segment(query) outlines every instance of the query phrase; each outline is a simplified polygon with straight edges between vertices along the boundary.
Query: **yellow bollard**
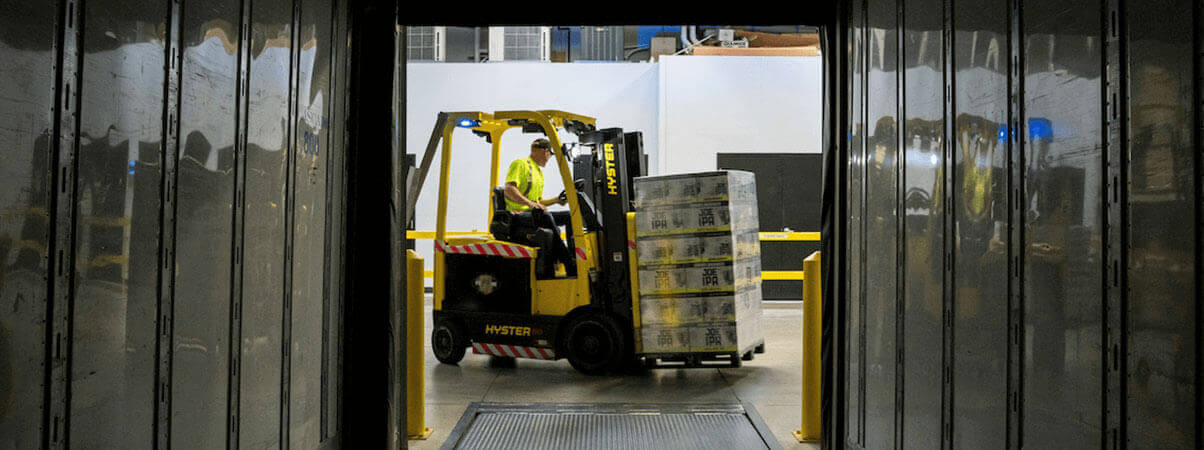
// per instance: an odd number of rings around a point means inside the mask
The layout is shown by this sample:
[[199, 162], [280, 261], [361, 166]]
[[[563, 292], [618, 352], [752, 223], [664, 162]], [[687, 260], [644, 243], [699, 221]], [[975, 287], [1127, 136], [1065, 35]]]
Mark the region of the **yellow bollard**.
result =
[[408, 439], [416, 439], [425, 440], [431, 435], [433, 430], [425, 427], [424, 374], [424, 339], [425, 335], [424, 322], [424, 267], [423, 260], [414, 250], [407, 250], [407, 299], [406, 336], [407, 424], [406, 428]]
[[815, 252], [804, 260], [803, 325], [802, 389], [801, 414], [801, 429], [793, 433], [798, 442], [819, 442], [821, 426], [821, 396], [820, 392], [821, 362], [822, 315], [821, 266], [821, 252]]

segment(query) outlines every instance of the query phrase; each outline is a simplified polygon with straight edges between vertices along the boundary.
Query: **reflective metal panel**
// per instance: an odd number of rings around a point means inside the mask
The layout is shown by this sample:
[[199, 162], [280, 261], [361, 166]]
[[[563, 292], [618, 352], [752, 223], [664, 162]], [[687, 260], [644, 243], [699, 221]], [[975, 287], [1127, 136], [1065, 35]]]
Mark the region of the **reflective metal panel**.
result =
[[1007, 439], [1008, 279], [1007, 244], [1008, 240], [1007, 132], [1008, 74], [1007, 0], [987, 0], [975, 2], [954, 2], [953, 9], [954, 108], [954, 134], [951, 144], [955, 166], [953, 172], [954, 200], [952, 205], [955, 223], [954, 254], [953, 378], [954, 392], [952, 403], [953, 443], [956, 448], [1002, 448]]
[[868, 448], [888, 448], [895, 444], [897, 281], [897, 137], [896, 133], [897, 93], [897, 30], [895, 1], [872, 1], [868, 6], [867, 142], [866, 207], [866, 243], [867, 261], [865, 266], [866, 288], [866, 381], [866, 432], [864, 444]]
[[343, 260], [344, 248], [342, 236], [345, 220], [343, 212], [345, 189], [344, 183], [345, 164], [342, 144], [346, 138], [346, 130], [338, 124], [347, 104], [346, 50], [347, 46], [346, 8], [340, 8], [336, 7], [333, 33], [331, 40], [332, 80], [330, 113], [333, 123], [329, 129], [328, 174], [328, 198], [330, 202], [327, 209], [327, 230], [329, 251], [326, 258], [328, 265], [326, 272], [326, 301], [323, 319], [323, 375], [321, 381], [323, 396], [322, 410], [323, 416], [321, 431], [324, 440], [337, 436], [341, 396], [339, 372], [342, 364], [342, 355], [339, 350], [342, 343], [343, 266], [339, 262]]
[[41, 446], [46, 338], [46, 280], [50, 225], [50, 161], [52, 157], [55, 72], [56, 6], [53, 2], [30, 2], [4, 1], [0, 4], [0, 91], [0, 192], [0, 387], [0, 448], [36, 448]]
[[229, 374], [229, 341], [234, 150], [236, 123], [237, 44], [240, 4], [235, 0], [184, 3], [181, 28], [182, 62], [179, 166], [177, 195], [176, 292], [174, 311], [172, 406], [172, 447], [187, 448], [224, 448], [227, 440], [227, 389]]
[[943, 316], [944, 236], [944, 169], [942, 148], [944, 131], [943, 44], [942, 34], [944, 1], [938, 0], [911, 0], [904, 5], [903, 65], [904, 87], [903, 96], [904, 118], [901, 134], [904, 147], [903, 168], [904, 274], [903, 369], [902, 442], [906, 447], [935, 448], [941, 445]]
[[[848, 257], [848, 366], [845, 443], [850, 447], [883, 448], [906, 446], [1088, 448], [1114, 445], [1159, 448], [1189, 448], [1199, 443], [1199, 226], [1199, 83], [1199, 4], [1183, 0], [1144, 2], [1019, 2], [1010, 0], [916, 1], [872, 1], [850, 7], [850, 85]], [[896, 36], [902, 37], [902, 73], [896, 69]], [[938, 442], [944, 424], [950, 443]], [[1105, 84], [1105, 69], [1116, 78]]]
[[1101, 19], [1099, 2], [1075, 0], [1059, 2], [1026, 2], [1023, 9], [1024, 39], [1024, 134], [1025, 138], [1024, 243], [1024, 339], [1022, 423], [1024, 444], [1055, 448], [1099, 447], [1102, 443], [1102, 263], [1101, 258], [1102, 198]]
[[850, 116], [848, 176], [849, 204], [847, 277], [849, 283], [848, 330], [848, 383], [846, 392], [847, 406], [846, 410], [848, 435], [846, 441], [851, 445], [859, 445], [863, 442], [864, 384], [864, 282], [863, 278], [864, 250], [864, 178], [865, 164], [864, 85], [864, 26], [863, 1], [857, 1], [851, 8], [850, 67], [851, 104], [849, 108]]
[[325, 240], [327, 160], [330, 149], [328, 143], [331, 31], [331, 9], [328, 2], [316, 0], [302, 0], [299, 44], [298, 109], [295, 148], [295, 197], [294, 212], [292, 327], [290, 350], [291, 364], [290, 403], [290, 448], [316, 448], [320, 439], [322, 313], [324, 305], [324, 281], [328, 263], [325, 259]]
[[166, 3], [149, 5], [125, 0], [101, 0], [90, 2], [84, 13], [83, 61], [81, 70], [77, 197], [75, 300], [73, 310], [73, 345], [71, 371], [71, 444], [82, 447], [149, 448], [153, 443], [155, 371], [163, 104], [163, 89], [164, 79]]
[[252, 4], [248, 107], [246, 191], [244, 232], [242, 326], [240, 392], [240, 448], [272, 448], [280, 445], [281, 397], [281, 372], [285, 255], [285, 191], [292, 42], [292, 2], [287, 0], [259, 0]]
[[1201, 150], [1193, 144], [1193, 113], [1190, 99], [1194, 97], [1192, 65], [1191, 18], [1192, 2], [1185, 0], [1154, 0], [1128, 5], [1126, 14], [1129, 43], [1129, 126], [1128, 195], [1130, 240], [1128, 250], [1128, 355], [1127, 394], [1129, 443], [1151, 448], [1193, 448], [1197, 440], [1195, 423], [1196, 367], [1191, 354], [1196, 353], [1197, 311], [1199, 299], [1193, 299], [1196, 288], [1192, 263], [1196, 232], [1192, 222], [1197, 207], [1194, 191], [1195, 153]]

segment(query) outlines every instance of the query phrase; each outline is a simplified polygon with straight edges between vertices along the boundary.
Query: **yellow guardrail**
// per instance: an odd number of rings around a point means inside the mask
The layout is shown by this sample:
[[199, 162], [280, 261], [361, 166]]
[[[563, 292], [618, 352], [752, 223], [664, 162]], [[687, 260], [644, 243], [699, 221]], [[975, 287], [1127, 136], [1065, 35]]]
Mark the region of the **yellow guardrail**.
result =
[[777, 281], [805, 281], [805, 271], [762, 271], [762, 280]]
[[804, 271], [806, 275], [803, 292], [802, 386], [801, 411], [801, 428], [793, 433], [798, 442], [819, 442], [821, 433], [821, 396], [821, 329], [822, 325], [821, 256], [820, 252], [815, 252], [804, 260]]
[[[818, 242], [822, 239], [820, 232], [759, 232], [760, 241], [769, 241]], [[762, 280], [779, 281], [805, 281], [804, 271], [762, 271]], [[435, 231], [425, 231], [407, 230], [406, 239], [434, 239]], [[486, 231], [449, 231], [445, 234], [449, 237], [470, 236], [486, 234]], [[424, 278], [433, 278], [433, 271], [424, 271]]]
[[821, 239], [821, 233], [817, 232], [760, 232], [760, 241], [791, 241], [814, 242], [819, 242]]

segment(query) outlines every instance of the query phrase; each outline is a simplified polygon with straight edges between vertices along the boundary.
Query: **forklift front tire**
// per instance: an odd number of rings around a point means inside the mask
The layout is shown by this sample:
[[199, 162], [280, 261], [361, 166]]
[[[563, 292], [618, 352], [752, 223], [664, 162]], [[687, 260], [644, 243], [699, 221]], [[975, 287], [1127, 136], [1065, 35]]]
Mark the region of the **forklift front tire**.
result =
[[463, 334], [458, 326], [453, 322], [445, 320], [440, 320], [434, 326], [431, 337], [432, 349], [436, 357], [441, 363], [455, 365], [465, 356], [467, 344]]
[[601, 374], [609, 370], [616, 369], [623, 362], [624, 348], [623, 335], [614, 321], [605, 315], [596, 313], [582, 316], [572, 321], [567, 328], [564, 347], [567, 351], [567, 358], [572, 366], [580, 372], [590, 375]]

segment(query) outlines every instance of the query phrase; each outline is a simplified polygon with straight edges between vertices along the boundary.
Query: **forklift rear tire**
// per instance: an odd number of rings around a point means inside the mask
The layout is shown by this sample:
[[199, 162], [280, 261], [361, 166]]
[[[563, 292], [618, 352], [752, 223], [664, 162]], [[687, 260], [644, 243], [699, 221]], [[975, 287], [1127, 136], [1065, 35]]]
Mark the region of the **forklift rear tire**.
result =
[[465, 356], [467, 344], [460, 327], [453, 322], [446, 320], [440, 320], [434, 326], [431, 337], [432, 350], [436, 357], [441, 363], [455, 365]]
[[754, 352], [750, 351], [748, 352], [747, 352], [742, 356], [742, 360], [746, 361], [750, 361], [754, 359]]
[[564, 346], [569, 363], [577, 370], [587, 375], [597, 375], [616, 368], [623, 362], [625, 345], [623, 341], [623, 335], [613, 319], [605, 315], [596, 313], [582, 316], [574, 320], [566, 328]]

